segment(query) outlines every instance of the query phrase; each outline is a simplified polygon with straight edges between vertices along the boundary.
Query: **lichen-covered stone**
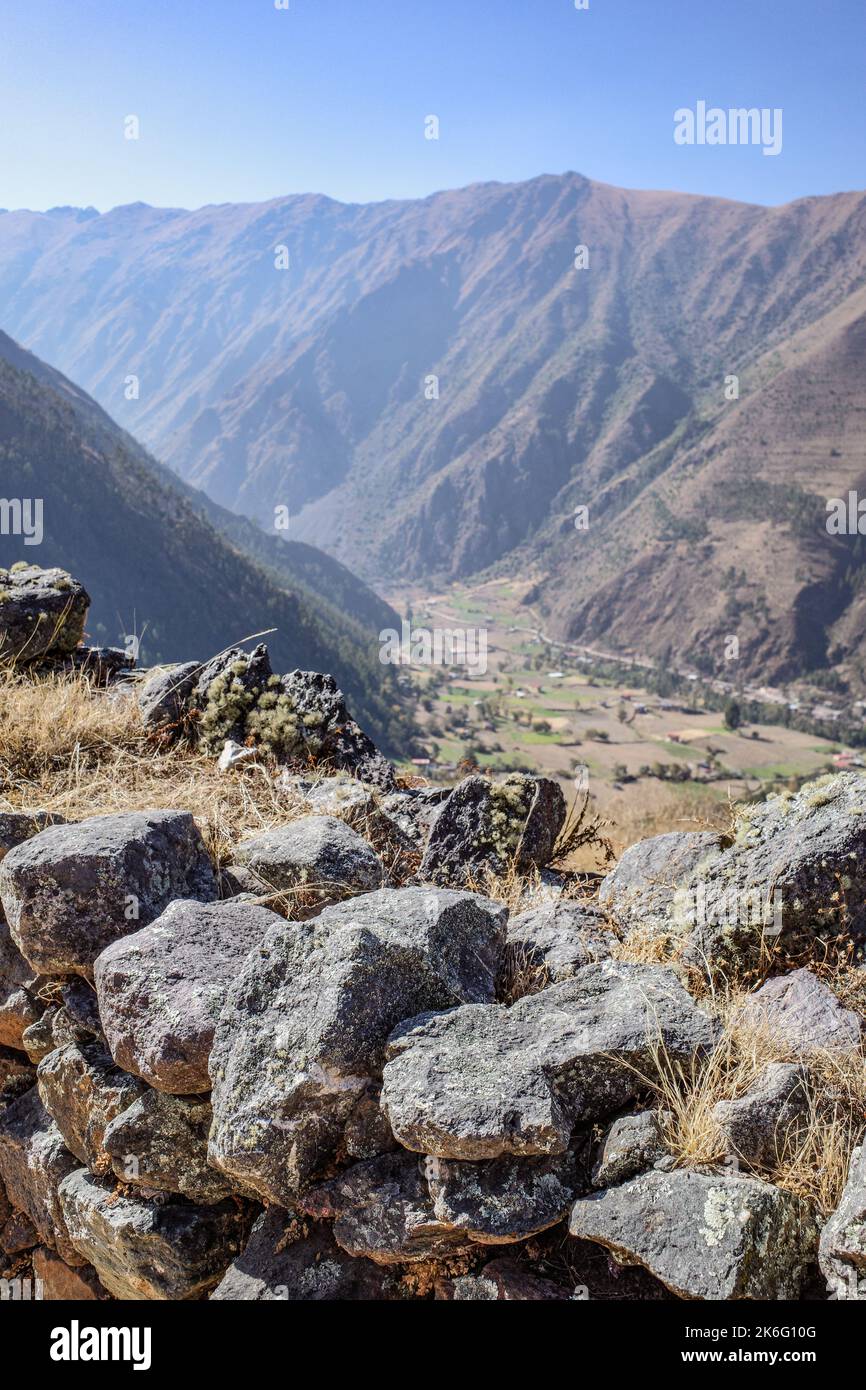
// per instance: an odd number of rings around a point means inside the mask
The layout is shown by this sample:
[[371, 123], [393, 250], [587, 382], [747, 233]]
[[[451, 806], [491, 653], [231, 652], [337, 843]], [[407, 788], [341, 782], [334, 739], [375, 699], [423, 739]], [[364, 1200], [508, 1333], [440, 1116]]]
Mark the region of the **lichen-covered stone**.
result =
[[26, 1092], [0, 1112], [0, 1179], [13, 1207], [27, 1214], [43, 1242], [56, 1249], [66, 1263], [79, 1264], [80, 1259], [70, 1242], [58, 1194], [61, 1181], [78, 1166], [78, 1161], [66, 1147], [59, 1130], [44, 1107], [35, 1086]]
[[308, 905], [317, 904], [321, 906], [388, 885], [388, 875], [381, 861], [366, 840], [342, 820], [323, 815], [302, 817], [284, 826], [262, 832], [240, 843], [234, 853], [235, 863], [247, 868], [272, 892], [300, 892]]
[[63, 1180], [59, 1193], [69, 1237], [79, 1256], [94, 1266], [102, 1283], [115, 1297], [124, 1300], [186, 1300], [199, 1298], [218, 1282], [247, 1239], [252, 1213], [244, 1204], [228, 1200], [210, 1206], [190, 1204], [180, 1198], [131, 1196], [116, 1189], [114, 1182], [96, 1177], [80, 1168]]
[[818, 1228], [814, 1210], [808, 1202], [758, 1179], [704, 1174], [680, 1169], [669, 1173], [653, 1171], [574, 1203], [570, 1223], [571, 1235], [601, 1243], [623, 1264], [641, 1264], [681, 1298], [715, 1300], [742, 1299], [795, 1300], [817, 1255]]
[[718, 1102], [712, 1116], [724, 1134], [727, 1153], [755, 1166], [771, 1166], [782, 1158], [786, 1152], [795, 1152], [799, 1146], [799, 1138], [808, 1121], [810, 1110], [806, 1071], [796, 1064], [768, 1063], [745, 1094], [735, 1099]]
[[144, 1088], [143, 1093], [126, 1109], [114, 1117], [106, 1128], [103, 1143], [106, 1154], [110, 1156], [114, 1173], [124, 1184], [177, 1193], [196, 1203], [215, 1203], [233, 1194], [233, 1186], [207, 1163], [207, 1144], [212, 1115], [210, 1103], [202, 1097], [171, 1095]]
[[560, 785], [550, 779], [515, 773], [496, 783], [482, 776], [468, 776], [453, 790], [431, 830], [419, 873], [420, 879], [448, 886], [461, 886], [488, 873], [503, 874], [512, 866], [521, 871], [548, 863], [567, 813]]
[[852, 1151], [848, 1178], [839, 1206], [822, 1228], [819, 1250], [819, 1263], [830, 1297], [835, 1300], [866, 1301], [866, 1144]]
[[572, 978], [579, 969], [592, 962], [608, 958], [616, 939], [612, 933], [604, 929], [604, 923], [596, 909], [573, 902], [560, 900], [543, 904], [509, 919], [505, 961], [506, 976], [512, 982], [527, 982], [537, 989]]
[[606, 961], [584, 967], [573, 979], [521, 999], [511, 1007], [474, 1005], [404, 1022], [390, 1037], [383, 1079], [383, 1102], [396, 1138], [407, 1148], [441, 1157], [475, 1161], [507, 1154], [534, 1155], [564, 1153], [576, 1125], [609, 1114], [623, 1105], [654, 1080], [659, 1049], [673, 1061], [688, 1062], [715, 1042], [719, 1028], [693, 1002], [671, 971], [660, 967]]
[[700, 865], [712, 863], [728, 845], [729, 840], [714, 832], [670, 832], [637, 842], [626, 849], [615, 867], [602, 881], [598, 895], [599, 905], [627, 936], [638, 929], [652, 934], [679, 929], [671, 918], [677, 892]]
[[452, 1222], [437, 1220], [424, 1171], [424, 1163], [417, 1156], [399, 1151], [358, 1163], [321, 1187], [310, 1189], [300, 1199], [300, 1208], [311, 1216], [333, 1218], [333, 1235], [340, 1247], [354, 1257], [368, 1258], [379, 1264], [408, 1263], [449, 1257], [469, 1248], [468, 1236]]
[[607, 1187], [623, 1181], [651, 1166], [664, 1157], [667, 1151], [661, 1132], [662, 1115], [655, 1111], [643, 1111], [619, 1117], [604, 1136], [592, 1175], [592, 1182], [594, 1187]]
[[746, 1000], [738, 1015], [738, 1024], [765, 1031], [774, 1044], [796, 1055], [804, 1055], [817, 1050], [857, 1052], [862, 1043], [864, 1019], [855, 1011], [844, 1008], [832, 990], [805, 967], [768, 980]]
[[290, 1205], [302, 1184], [335, 1152], [358, 1100], [381, 1073], [386, 1038], [399, 1021], [424, 1009], [448, 1009], [467, 1000], [492, 1000], [504, 942], [506, 910], [476, 894], [409, 888], [370, 893], [325, 910], [311, 923], [279, 923], [249, 956], [228, 995], [216, 1034], [210, 1065], [214, 1119], [210, 1145], [210, 1160], [223, 1171], [280, 1205]]
[[509, 1243], [525, 1239], [556, 1224], [567, 1215], [575, 1198], [587, 1185], [577, 1152], [569, 1150], [564, 1154], [535, 1158], [516, 1158], [509, 1156], [473, 1163], [427, 1158], [424, 1165], [434, 1216], [443, 1223], [466, 1235], [474, 1242], [489, 1244]]
[[28, 962], [42, 974], [78, 974], [90, 979], [95, 957], [113, 941], [154, 920], [174, 898], [185, 897], [206, 901], [216, 897], [216, 881], [201, 836], [189, 813], [166, 810], [99, 816], [71, 825], [51, 826], [10, 851], [0, 864], [0, 894], [13, 939]]
[[82, 641], [90, 599], [83, 586], [60, 568], [43, 569], [34, 564], [0, 570], [0, 662], [32, 663], [49, 656], [68, 654]]
[[178, 1094], [195, 1094], [209, 1090], [208, 1062], [215, 1026], [228, 990], [250, 952], [272, 926], [283, 920], [265, 907], [233, 900], [213, 904], [178, 898], [149, 926], [112, 944], [96, 959], [94, 973], [100, 1016], [108, 1045], [117, 1064], [157, 1089]]
[[37, 1082], [42, 1102], [56, 1124], [68, 1149], [83, 1163], [97, 1173], [104, 1173], [110, 1169], [110, 1160], [103, 1146], [105, 1128], [116, 1115], [127, 1108], [145, 1089], [143, 1083], [118, 1068], [101, 1042], [73, 1043], [48, 1053], [40, 1062], [37, 1069]]
[[271, 1206], [257, 1220], [245, 1249], [233, 1262], [222, 1281], [211, 1295], [211, 1301], [374, 1301], [399, 1297], [399, 1271], [377, 1265], [367, 1259], [350, 1257], [335, 1243], [328, 1224], [315, 1222], [307, 1233], [285, 1211]]
[[565, 1301], [571, 1297], [568, 1289], [537, 1275], [527, 1266], [512, 1258], [504, 1257], [488, 1262], [477, 1275], [464, 1275], [436, 1281], [436, 1300], [457, 1301]]
[[49, 826], [53, 824], [65, 824], [65, 818], [57, 813], [39, 810], [16, 812], [0, 812], [0, 862], [9, 851]]

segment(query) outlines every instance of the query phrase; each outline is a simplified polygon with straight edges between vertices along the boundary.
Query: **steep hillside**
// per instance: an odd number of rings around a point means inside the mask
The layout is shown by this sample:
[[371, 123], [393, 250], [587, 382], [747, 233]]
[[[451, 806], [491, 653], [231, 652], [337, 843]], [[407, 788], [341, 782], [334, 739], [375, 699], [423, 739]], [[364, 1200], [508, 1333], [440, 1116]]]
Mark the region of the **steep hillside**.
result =
[[[19, 560], [62, 566], [82, 575], [92, 599], [89, 634], [94, 641], [116, 644], [135, 631], [141, 638], [141, 662], [207, 657], [230, 644], [267, 628], [277, 629], [267, 640], [277, 669], [302, 668], [331, 671], [341, 683], [353, 708], [393, 751], [405, 746], [410, 733], [391, 671], [380, 664], [375, 632], [336, 607], [350, 582], [341, 567], [305, 547], [286, 548], [291, 558], [281, 570], [280, 540], [262, 535], [261, 554], [272, 562], [266, 571], [217, 531], [207, 517], [213, 505], [166, 479], [84, 393], [0, 334], [0, 468], [4, 497], [42, 499], [44, 534], [40, 545], [27, 545], [22, 535], [0, 536], [0, 564], [7, 566]], [[319, 584], [325, 589], [334, 577], [334, 603], [314, 593]], [[239, 534], [257, 529], [240, 518], [232, 519]], [[293, 571], [302, 574], [305, 582], [290, 585]]]
[[[857, 485], [863, 453], [864, 384], [861, 319], [866, 278], [866, 195], [851, 192], [771, 209], [688, 195], [620, 190], [570, 174], [513, 185], [485, 184], [412, 202], [347, 206], [313, 195], [189, 212], [133, 205], [102, 215], [70, 209], [0, 215], [0, 311], [19, 337], [70, 372], [178, 471], [221, 503], [271, 526], [275, 507], [289, 507], [293, 536], [321, 546], [370, 578], [466, 576], [492, 566], [539, 575], [538, 595], [553, 631], [659, 655], [672, 643], [682, 657], [711, 668], [736, 617], [744, 671], [776, 678], [831, 661], [853, 662], [859, 623], [857, 544], [827, 537], [822, 521], [826, 498]], [[571, 518], [579, 505], [589, 506], [590, 529], [576, 533]], [[740, 399], [725, 400], [725, 379], [740, 377]], [[138, 377], [139, 399], [124, 399], [129, 376]], [[278, 247], [287, 248], [289, 270], [274, 267]], [[587, 247], [588, 268], [574, 268], [579, 245]]]

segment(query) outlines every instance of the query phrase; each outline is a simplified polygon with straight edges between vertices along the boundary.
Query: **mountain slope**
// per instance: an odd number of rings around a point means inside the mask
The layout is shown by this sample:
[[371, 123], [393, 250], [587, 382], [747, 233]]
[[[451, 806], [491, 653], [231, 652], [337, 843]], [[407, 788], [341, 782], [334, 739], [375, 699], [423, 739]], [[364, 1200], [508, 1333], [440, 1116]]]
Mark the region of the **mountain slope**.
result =
[[[856, 665], [858, 552], [818, 525], [826, 498], [857, 484], [864, 440], [861, 298], [866, 279], [866, 194], [847, 193], [767, 208], [687, 195], [619, 190], [569, 174], [512, 185], [485, 184], [412, 202], [349, 206], [313, 196], [187, 212], [134, 205], [101, 216], [74, 210], [0, 215], [0, 308], [20, 336], [77, 376], [180, 473], [223, 504], [271, 526], [275, 506], [290, 508], [293, 536], [318, 544], [369, 577], [462, 577], [489, 567], [539, 575], [537, 595], [552, 632], [658, 654], [673, 643], [681, 654], [713, 670], [735, 616], [743, 671], [777, 678], [833, 660]], [[590, 530], [576, 534], [571, 519], [577, 505], [589, 506]], [[834, 394], [810, 385], [831, 363]], [[725, 401], [724, 382], [740, 377], [740, 400]], [[574, 268], [576, 245], [588, 247], [588, 269]], [[124, 400], [124, 382], [139, 378], [139, 399]], [[278, 245], [290, 253], [289, 271], [273, 265]], [[749, 579], [730, 592], [732, 567]], [[432, 373], [438, 378], [438, 399], [424, 385]]]
[[[410, 733], [391, 671], [379, 664], [376, 634], [312, 592], [313, 575], [328, 576], [329, 558], [301, 555], [295, 565], [312, 577], [308, 587], [283, 588], [275, 566], [263, 570], [215, 529], [205, 517], [212, 504], [194, 505], [196, 495], [163, 478], [128, 437], [79, 389], [0, 333], [0, 468], [4, 497], [42, 498], [45, 536], [37, 547], [14, 535], [0, 536], [0, 564], [7, 566], [19, 560], [63, 566], [83, 580], [93, 600], [88, 628], [93, 641], [117, 643], [134, 631], [140, 634], [142, 663], [206, 657], [263, 629], [276, 629], [267, 639], [276, 669], [304, 668], [330, 671], [339, 679], [356, 714], [394, 752]], [[265, 549], [282, 543], [264, 535]]]

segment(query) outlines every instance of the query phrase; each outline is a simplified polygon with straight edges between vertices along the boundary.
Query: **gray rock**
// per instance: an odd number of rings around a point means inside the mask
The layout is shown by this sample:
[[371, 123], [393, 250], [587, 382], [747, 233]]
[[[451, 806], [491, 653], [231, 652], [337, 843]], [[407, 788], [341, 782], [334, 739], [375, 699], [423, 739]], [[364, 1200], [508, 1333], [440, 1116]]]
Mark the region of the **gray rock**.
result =
[[513, 865], [519, 872], [547, 864], [565, 820], [566, 806], [559, 784], [549, 779], [514, 773], [497, 783], [481, 776], [468, 776], [452, 791], [430, 833], [419, 874], [422, 880], [458, 887], [486, 873], [503, 874]]
[[653, 1081], [658, 1048], [671, 1060], [687, 1062], [714, 1043], [719, 1029], [693, 1002], [669, 969], [609, 961], [583, 967], [575, 978], [519, 1000], [514, 1006], [464, 1006], [439, 1015], [407, 1020], [391, 1035], [383, 1078], [383, 1102], [396, 1139], [407, 1148], [441, 1157], [475, 1161], [507, 1154], [536, 1155], [565, 1152], [575, 1125], [610, 1114], [641, 1091], [641, 1074]]
[[23, 812], [0, 812], [0, 862], [9, 851], [49, 826], [53, 824], [65, 824], [65, 818], [57, 813], [43, 810], [35, 810]]
[[790, 1193], [753, 1178], [710, 1175], [680, 1169], [670, 1173], [651, 1172], [575, 1203], [570, 1220], [571, 1235], [600, 1243], [625, 1265], [641, 1264], [681, 1298], [713, 1300], [797, 1300], [807, 1271], [817, 1255], [818, 1229], [812, 1205]]
[[506, 913], [502, 907], [474, 894], [410, 888], [370, 893], [327, 909], [310, 923], [279, 923], [248, 958], [230, 991], [218, 1025], [210, 1064], [214, 1117], [209, 1157], [220, 1169], [279, 1205], [290, 1205], [300, 1186], [334, 1154], [359, 1099], [380, 1075], [386, 1038], [398, 1022], [425, 1009], [447, 1009], [463, 1002], [492, 1000], [504, 942]]
[[451, 1222], [442, 1222], [436, 1217], [424, 1173], [424, 1163], [416, 1156], [400, 1151], [358, 1163], [327, 1184], [308, 1190], [299, 1200], [300, 1208], [311, 1216], [333, 1218], [333, 1235], [339, 1246], [353, 1257], [368, 1258], [379, 1264], [408, 1263], [446, 1258], [469, 1248], [468, 1236]]
[[52, 826], [8, 852], [0, 866], [0, 893], [14, 942], [30, 964], [43, 974], [78, 974], [90, 979], [95, 958], [109, 943], [154, 920], [174, 898], [185, 897], [208, 901], [216, 896], [216, 880], [202, 840], [191, 814], [178, 811], [152, 811], [100, 816], [72, 825]]
[[376, 1265], [369, 1260], [352, 1258], [337, 1246], [327, 1225], [317, 1223], [306, 1236], [286, 1211], [272, 1206], [258, 1218], [246, 1247], [233, 1263], [211, 1297], [211, 1301], [372, 1301], [399, 1297], [399, 1273]]
[[609, 957], [616, 938], [606, 930], [597, 910], [574, 902], [560, 900], [535, 907], [509, 919], [505, 961], [506, 976], [512, 984], [511, 992], [525, 993], [526, 989], [514, 990], [513, 985], [522, 981], [537, 989], [572, 978], [584, 965]]
[[848, 1179], [840, 1203], [823, 1228], [819, 1248], [819, 1263], [830, 1297], [835, 1300], [866, 1301], [866, 1144], [852, 1151]]
[[479, 1243], [496, 1244], [523, 1240], [556, 1224], [567, 1216], [574, 1199], [586, 1188], [585, 1180], [577, 1154], [569, 1149], [565, 1154], [539, 1158], [516, 1158], [508, 1156], [474, 1163], [427, 1158], [424, 1169], [432, 1202], [432, 1212], [437, 1220]]
[[116, 1115], [127, 1108], [145, 1089], [142, 1083], [119, 1069], [100, 1042], [73, 1044], [54, 1050], [40, 1061], [37, 1071], [39, 1093], [46, 1110], [56, 1124], [68, 1149], [83, 1163], [97, 1173], [104, 1173], [110, 1170], [110, 1160], [103, 1146], [105, 1128]]
[[171, 903], [154, 923], [110, 945], [97, 959], [94, 970], [99, 1011], [108, 1045], [117, 1064], [159, 1090], [180, 1094], [195, 1094], [209, 1090], [208, 1061], [216, 1023], [228, 990], [249, 952], [259, 943], [269, 928], [283, 920], [265, 907], [234, 901], [207, 904], [181, 898]]
[[700, 865], [714, 862], [730, 841], [715, 832], [671, 832], [637, 842], [626, 849], [615, 868], [602, 880], [598, 895], [599, 904], [626, 935], [639, 929], [654, 933], [672, 930], [674, 926], [671, 917], [677, 890], [688, 880]]
[[687, 926], [691, 921], [693, 940], [686, 957], [713, 970], [752, 964], [759, 958], [767, 935], [775, 942], [796, 933], [831, 935], [847, 932], [860, 933], [866, 925], [866, 880], [859, 870], [866, 848], [866, 776], [858, 772], [846, 772], [805, 785], [796, 795], [784, 791], [740, 812], [734, 842], [720, 856], [698, 869], [681, 891], [680, 916]]
[[811, 1051], [824, 1049], [841, 1052], [857, 1052], [861, 1044], [864, 1021], [856, 1012], [843, 1008], [836, 995], [820, 980], [807, 969], [800, 969], [768, 980], [746, 1000], [738, 1016], [740, 1024], [766, 1031], [772, 1042], [796, 1055], [805, 1055]]
[[418, 849], [423, 849], [450, 795], [450, 789], [443, 787], [417, 787], [390, 793], [382, 799], [381, 808], [402, 834]]
[[136, 693], [143, 723], [149, 730], [157, 730], [179, 724], [187, 713], [191, 696], [202, 668], [200, 663], [186, 662], [159, 671], [144, 683]]
[[295, 712], [304, 741], [304, 750], [318, 765], [348, 772], [365, 782], [386, 792], [394, 789], [395, 770], [348, 712], [343, 695], [332, 676], [318, 673], [296, 670], [282, 677], [281, 686]]
[[23, 1031], [22, 1038], [22, 1044], [30, 1060], [34, 1063], [38, 1063], [54, 1049], [53, 1022], [58, 1010], [57, 1004], [51, 1004], [40, 1013], [38, 1018]]
[[348, 1155], [357, 1159], [371, 1158], [394, 1150], [397, 1146], [381, 1104], [381, 1087], [371, 1084], [359, 1097], [349, 1115], [343, 1133], [343, 1144]]
[[630, 1178], [664, 1158], [668, 1151], [661, 1134], [659, 1112], [643, 1111], [622, 1116], [615, 1121], [605, 1136], [592, 1175], [592, 1182], [594, 1187], [609, 1187]]
[[90, 600], [83, 586], [60, 568], [43, 569], [34, 564], [20, 568], [0, 569], [0, 662], [32, 663], [48, 656], [68, 654], [83, 640], [85, 622]]
[[[42, 979], [24, 958], [13, 940], [3, 912], [0, 907], [0, 1046], [24, 1050], [23, 1033], [42, 1016], [44, 1006], [35, 995]], [[4, 854], [15, 845], [9, 844]]]
[[104, 1040], [95, 991], [87, 982], [78, 977], [66, 982], [61, 989], [61, 1001], [51, 1019], [51, 1032], [55, 1047], [63, 1047], [71, 1043], [85, 1043]]
[[533, 1273], [530, 1268], [515, 1259], [505, 1257], [487, 1262], [479, 1275], [458, 1276], [450, 1280], [438, 1280], [436, 1287], [436, 1300], [461, 1301], [567, 1301], [570, 1296], [568, 1290]]
[[794, 1064], [771, 1063], [766, 1066], [746, 1093], [738, 1099], [719, 1102], [714, 1108], [713, 1117], [725, 1136], [727, 1152], [748, 1163], [758, 1166], [771, 1166], [783, 1155], [788, 1142], [796, 1143], [800, 1126], [806, 1122], [809, 1112], [807, 1077], [802, 1067]]
[[196, 1203], [216, 1203], [232, 1194], [233, 1186], [207, 1163], [207, 1144], [212, 1115], [210, 1103], [201, 1097], [169, 1095], [145, 1088], [143, 1093], [126, 1109], [114, 1117], [106, 1128], [103, 1141], [105, 1151], [110, 1157], [115, 1175], [125, 1184], [177, 1193]]
[[250, 1211], [232, 1200], [208, 1206], [189, 1204], [178, 1198], [148, 1200], [119, 1193], [113, 1182], [98, 1178], [81, 1168], [63, 1179], [59, 1194], [70, 1239], [79, 1255], [95, 1268], [102, 1283], [118, 1300], [186, 1300], [199, 1298], [220, 1280], [234, 1257], [243, 1247], [250, 1225]]
[[82, 1262], [70, 1242], [58, 1193], [62, 1181], [79, 1163], [65, 1146], [59, 1130], [45, 1109], [34, 1086], [0, 1112], [0, 1180], [13, 1207], [27, 1215], [44, 1243], [55, 1249], [67, 1263], [75, 1265]]
[[4, 1096], [11, 1087], [17, 1094], [36, 1085], [36, 1072], [35, 1067], [26, 1056], [19, 1051], [0, 1046], [0, 1110], [2, 1108]]
[[326, 905], [346, 897], [387, 886], [388, 875], [381, 861], [367, 842], [345, 822], [332, 816], [305, 816], [284, 826], [258, 834], [239, 844], [234, 851], [234, 862], [248, 869], [273, 892], [299, 891], [310, 904]]

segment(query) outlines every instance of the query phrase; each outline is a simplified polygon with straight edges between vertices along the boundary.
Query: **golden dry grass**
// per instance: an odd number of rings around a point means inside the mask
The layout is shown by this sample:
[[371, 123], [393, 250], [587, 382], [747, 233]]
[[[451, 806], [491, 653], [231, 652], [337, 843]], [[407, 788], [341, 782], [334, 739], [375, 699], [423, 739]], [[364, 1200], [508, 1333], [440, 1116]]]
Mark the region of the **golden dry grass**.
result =
[[769, 1062], [800, 1062], [805, 1070], [806, 1112], [797, 1124], [777, 1131], [775, 1160], [764, 1168], [755, 1168], [736, 1154], [741, 1171], [750, 1172], [816, 1203], [821, 1212], [828, 1215], [838, 1205], [847, 1176], [851, 1153], [866, 1132], [866, 1053], [847, 1054], [818, 1049], [797, 1055], [776, 1036], [742, 1017], [743, 993], [735, 993], [710, 1005], [724, 1026], [720, 1042], [710, 1054], [687, 1065], [671, 1058], [659, 1044], [652, 1051], [652, 1072], [642, 1077], [649, 1090], [655, 1093], [659, 1110], [667, 1115], [662, 1125], [665, 1141], [681, 1166], [711, 1168], [730, 1162], [723, 1131], [714, 1111], [719, 1102], [739, 1099], [752, 1087]]

